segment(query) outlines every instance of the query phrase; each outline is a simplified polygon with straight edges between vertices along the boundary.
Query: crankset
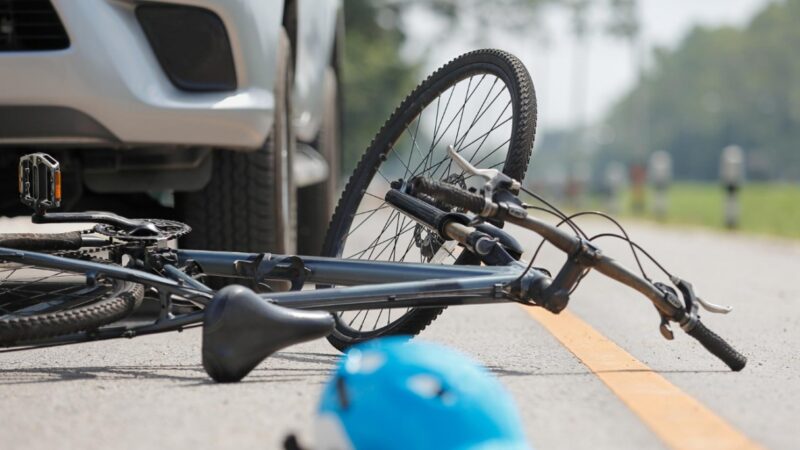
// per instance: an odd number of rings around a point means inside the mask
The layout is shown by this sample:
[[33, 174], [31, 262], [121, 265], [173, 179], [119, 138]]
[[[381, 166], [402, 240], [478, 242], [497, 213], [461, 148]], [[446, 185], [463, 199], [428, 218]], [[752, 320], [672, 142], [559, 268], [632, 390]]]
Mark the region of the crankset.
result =
[[140, 224], [145, 224], [131, 228], [120, 227], [118, 224], [98, 223], [93, 229], [96, 233], [124, 241], [146, 241], [173, 240], [188, 233], [192, 230], [190, 226], [181, 222], [162, 219], [133, 219]]
[[190, 232], [191, 228], [184, 223], [161, 219], [129, 219], [113, 213], [103, 212], [48, 213], [47, 210], [60, 206], [61, 196], [61, 174], [59, 162], [46, 153], [34, 153], [21, 157], [19, 165], [19, 189], [21, 202], [33, 209], [32, 222], [37, 224], [54, 223], [97, 223], [92, 231], [105, 236], [128, 242], [142, 241], [147, 243], [175, 239]]

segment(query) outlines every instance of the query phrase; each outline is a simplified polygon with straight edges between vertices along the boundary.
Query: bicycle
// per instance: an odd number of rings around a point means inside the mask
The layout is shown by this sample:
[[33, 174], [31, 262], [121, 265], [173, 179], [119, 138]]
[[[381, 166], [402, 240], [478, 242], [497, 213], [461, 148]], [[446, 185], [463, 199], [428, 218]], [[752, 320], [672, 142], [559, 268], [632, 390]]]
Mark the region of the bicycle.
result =
[[[33, 223], [96, 223], [88, 230], [51, 234], [0, 235], [0, 344], [11, 351], [203, 327], [203, 366], [211, 377], [220, 382], [238, 381], [269, 355], [289, 345], [326, 336], [338, 350], [381, 335], [417, 335], [449, 306], [514, 302], [558, 313], [567, 307], [570, 295], [589, 270], [595, 270], [644, 294], [660, 315], [662, 336], [671, 340], [673, 321], [736, 372], [745, 366], [747, 359], [699, 321], [698, 307], [721, 314], [730, 310], [696, 297], [691, 284], [671, 274], [625, 234], [604, 233], [627, 241], [643, 274], [637, 275], [606, 255], [572, 220], [579, 215], [567, 216], [520, 184], [530, 157], [536, 126], [535, 94], [529, 74], [515, 57], [499, 50], [480, 50], [457, 57], [421, 83], [398, 107], [370, 145], [346, 187], [331, 222], [321, 257], [176, 249], [167, 244], [191, 231], [183, 223], [156, 219], [131, 219], [103, 212], [48, 213], [61, 202], [59, 163], [43, 153], [28, 155], [19, 160], [21, 201], [34, 209]], [[569, 256], [555, 275], [522, 259], [523, 248], [503, 227], [508, 222], [534, 232]], [[645, 255], [666, 273], [672, 286], [649, 279], [639, 262], [639, 254]], [[528, 213], [532, 210], [554, 214], [561, 222], [554, 226]], [[519, 197], [521, 191], [545, 203], [543, 207], [526, 204]], [[276, 280], [292, 286], [285, 292], [274, 291]], [[145, 306], [157, 306], [157, 313], [142, 317]], [[237, 283], [213, 290], [220, 280]], [[572, 233], [558, 228], [565, 223]], [[313, 283], [318, 289], [301, 289]]]

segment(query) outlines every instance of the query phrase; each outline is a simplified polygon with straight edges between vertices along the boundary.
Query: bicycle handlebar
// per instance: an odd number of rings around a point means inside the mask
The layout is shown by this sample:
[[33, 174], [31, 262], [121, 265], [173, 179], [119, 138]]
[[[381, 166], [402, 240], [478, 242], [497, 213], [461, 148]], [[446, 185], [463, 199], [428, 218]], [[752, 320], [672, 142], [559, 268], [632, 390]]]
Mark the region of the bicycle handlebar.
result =
[[49, 234], [27, 233], [0, 234], [0, 247], [6, 247], [34, 251], [46, 251], [54, 248], [66, 250], [75, 250], [79, 249], [84, 245], [82, 232], [77, 231], [54, 233]]
[[732, 371], [740, 371], [746, 366], [747, 358], [736, 350], [727, 342], [698, 320], [692, 329], [687, 330], [687, 334], [699, 341], [708, 351], [716, 356], [726, 364]]
[[433, 197], [442, 202], [479, 214], [483, 212], [486, 203], [486, 199], [479, 195], [472, 193], [453, 185], [422, 177], [417, 177], [412, 182], [412, 188], [415, 193], [421, 193]]
[[[724, 340], [701, 323], [697, 317], [692, 318], [676, 298], [666, 293], [647, 280], [635, 274], [613, 259], [602, 254], [598, 249], [590, 254], [591, 262], [590, 267], [605, 275], [638, 291], [650, 299], [663, 316], [681, 324], [689, 335], [696, 339], [710, 352], [716, 356], [733, 370], [738, 371], [745, 367], [747, 359]], [[457, 186], [425, 178], [417, 178], [412, 181], [413, 193], [421, 193], [443, 202], [472, 212], [486, 218], [499, 218], [521, 226], [540, 234], [543, 238], [568, 255], [573, 256], [586, 249], [586, 241], [563, 231], [550, 224], [530, 216], [518, 206], [501, 203], [495, 203], [475, 193], [469, 192]]]

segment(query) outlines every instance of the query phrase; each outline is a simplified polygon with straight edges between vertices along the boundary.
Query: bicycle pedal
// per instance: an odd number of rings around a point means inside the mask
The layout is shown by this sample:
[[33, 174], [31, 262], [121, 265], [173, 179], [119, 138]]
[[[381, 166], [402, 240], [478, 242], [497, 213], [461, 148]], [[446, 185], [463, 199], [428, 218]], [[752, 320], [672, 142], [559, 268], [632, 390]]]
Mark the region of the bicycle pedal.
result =
[[33, 153], [21, 157], [19, 161], [19, 170], [18, 174], [19, 184], [20, 201], [33, 209], [37, 214], [42, 215], [49, 209], [59, 207], [61, 202], [61, 173], [59, 161], [45, 153]]

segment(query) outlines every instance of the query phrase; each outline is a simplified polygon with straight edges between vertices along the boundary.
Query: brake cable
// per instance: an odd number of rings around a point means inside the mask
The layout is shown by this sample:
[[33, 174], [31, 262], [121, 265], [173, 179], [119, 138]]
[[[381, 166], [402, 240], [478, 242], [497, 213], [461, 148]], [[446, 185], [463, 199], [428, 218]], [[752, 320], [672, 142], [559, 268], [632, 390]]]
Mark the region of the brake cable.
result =
[[626, 241], [633, 246], [642, 253], [655, 265], [666, 275], [671, 279], [673, 278], [673, 275], [657, 260], [651, 255], [643, 248], [635, 242], [630, 240], [627, 236], [623, 236], [618, 234], [612, 233], [603, 233], [592, 236], [589, 240], [592, 241], [596, 239], [607, 237], [612, 237]]
[[[548, 208], [532, 205], [522, 205], [526, 209], [531, 209], [541, 211], [557, 217], [562, 220], [555, 227], [559, 227], [565, 223], [569, 225], [577, 235], [582, 237], [590, 241], [603, 237], [614, 237], [626, 241], [630, 247], [631, 252], [643, 278], [651, 282], [652, 280], [648, 277], [637, 252], [637, 250], [641, 252], [664, 273], [672, 279], [672, 275], [663, 267], [664, 266], [639, 245], [630, 239], [630, 237], [625, 229], [616, 219], [605, 213], [598, 211], [582, 211], [568, 216], [555, 206], [539, 195], [523, 187], [521, 190], [548, 207]], [[607, 219], [615, 225], [621, 231], [622, 235], [614, 233], [602, 233], [589, 238], [583, 230], [575, 223], [573, 219], [585, 215], [595, 215]], [[519, 282], [532, 268], [534, 263], [546, 240], [542, 239], [536, 249], [528, 265], [519, 277], [512, 282], [512, 284]], [[576, 290], [580, 283], [591, 269], [585, 269], [573, 287], [570, 291], [570, 294]]]

